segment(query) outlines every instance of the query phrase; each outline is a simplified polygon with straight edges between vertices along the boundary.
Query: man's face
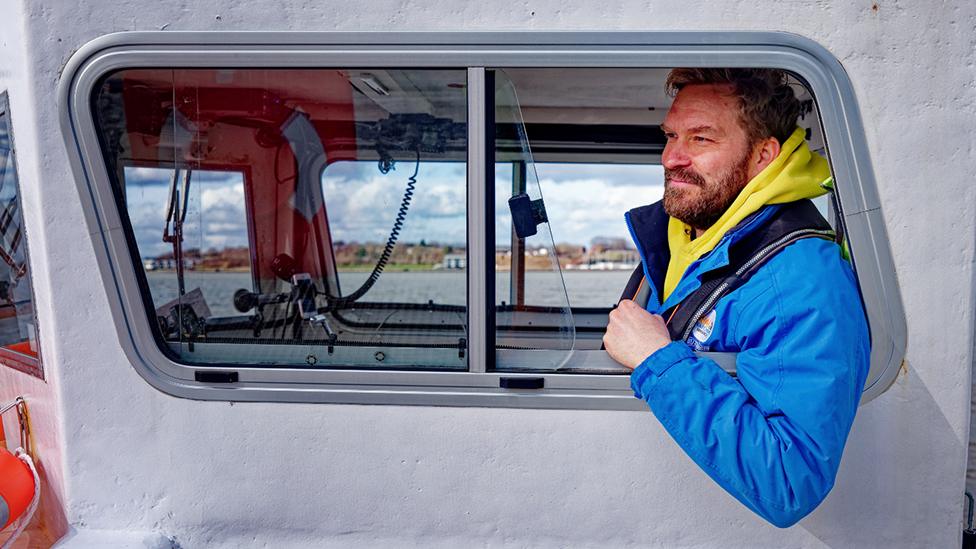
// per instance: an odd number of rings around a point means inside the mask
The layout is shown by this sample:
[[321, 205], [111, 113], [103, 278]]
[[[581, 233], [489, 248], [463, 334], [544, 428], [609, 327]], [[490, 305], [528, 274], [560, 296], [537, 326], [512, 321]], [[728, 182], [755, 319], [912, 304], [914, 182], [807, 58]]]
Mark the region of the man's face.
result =
[[705, 230], [717, 221], [753, 176], [751, 165], [752, 150], [746, 132], [739, 119], [738, 106], [728, 87], [717, 85], [691, 85], [683, 88], [677, 95], [661, 127], [668, 139], [661, 158], [665, 173], [664, 207], [667, 213], [699, 230]]

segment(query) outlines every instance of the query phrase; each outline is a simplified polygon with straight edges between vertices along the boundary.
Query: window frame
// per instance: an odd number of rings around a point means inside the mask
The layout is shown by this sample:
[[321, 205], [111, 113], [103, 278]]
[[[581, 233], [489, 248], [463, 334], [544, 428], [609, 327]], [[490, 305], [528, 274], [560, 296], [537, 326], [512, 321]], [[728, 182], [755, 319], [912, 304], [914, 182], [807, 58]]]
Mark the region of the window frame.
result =
[[31, 304], [31, 313], [37, 357], [28, 355], [0, 346], [0, 364], [35, 377], [45, 381], [45, 377], [41, 355], [40, 338], [36, 307], [37, 303], [32, 275], [28, 233], [23, 213], [23, 197], [21, 191], [14, 132], [8, 90], [4, 89], [0, 91], [0, 118], [5, 115], [10, 146], [12, 168], [14, 172], [14, 177], [23, 233], [24, 258], [27, 264], [27, 280], [30, 286]]
[[[775, 67], [789, 71], [806, 83], [817, 104], [837, 193], [871, 329], [872, 343], [871, 369], [861, 402], [874, 398], [893, 383], [904, 356], [907, 337], [905, 318], [859, 111], [852, 85], [840, 62], [816, 42], [791, 34], [774, 32], [352, 33], [245, 32], [135, 32], [106, 35], [85, 45], [68, 62], [58, 87], [63, 134], [122, 348], [137, 372], [157, 389], [177, 397], [206, 400], [643, 410], [647, 407], [633, 396], [627, 375], [488, 372], [492, 333], [488, 277], [494, 253], [486, 183], [490, 121], [486, 106], [486, 68], [655, 68], [681, 66]], [[91, 108], [91, 97], [100, 78], [119, 69], [184, 68], [467, 68], [468, 92], [468, 370], [463, 372], [410, 371], [194, 366], [175, 362], [163, 352], [153, 335], [118, 205], [102, 157]], [[501, 378], [544, 378], [543, 389], [500, 388]], [[213, 379], [211, 373], [234, 372], [222, 381]]]

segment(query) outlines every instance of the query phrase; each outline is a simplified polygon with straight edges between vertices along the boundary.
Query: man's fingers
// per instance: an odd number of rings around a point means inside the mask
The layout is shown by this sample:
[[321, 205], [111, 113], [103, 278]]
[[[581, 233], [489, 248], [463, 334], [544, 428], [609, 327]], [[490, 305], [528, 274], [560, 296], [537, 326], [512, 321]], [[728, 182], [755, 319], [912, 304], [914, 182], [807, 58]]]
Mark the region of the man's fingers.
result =
[[611, 358], [628, 368], [633, 369], [654, 352], [671, 342], [664, 319], [660, 316], [647, 311], [641, 306], [630, 300], [621, 300], [616, 308], [610, 312], [607, 328], [603, 338], [604, 346]]
[[619, 330], [638, 322], [651, 315], [637, 304], [630, 300], [622, 300], [618, 306], [609, 313], [607, 328], [609, 333], [612, 330]]
[[609, 319], [610, 323], [625, 321], [629, 317], [633, 314], [635, 308], [639, 310], [643, 310], [632, 301], [624, 299], [620, 301], [617, 307], [611, 310], [609, 314]]
[[652, 315], [642, 307], [629, 300], [625, 302], [621, 302], [621, 305], [616, 310], [618, 314], [616, 316], [618, 321], [631, 322], [637, 321]]

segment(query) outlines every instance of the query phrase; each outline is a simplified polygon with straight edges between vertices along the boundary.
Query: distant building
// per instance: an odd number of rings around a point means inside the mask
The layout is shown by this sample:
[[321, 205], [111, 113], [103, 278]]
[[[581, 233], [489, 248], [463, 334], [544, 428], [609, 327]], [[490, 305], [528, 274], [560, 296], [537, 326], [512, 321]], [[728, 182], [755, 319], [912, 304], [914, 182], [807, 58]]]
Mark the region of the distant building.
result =
[[[164, 270], [175, 270], [177, 265], [175, 258], [149, 258], [143, 260], [143, 263], [145, 271]], [[185, 269], [194, 269], [196, 265], [196, 260], [184, 258], [183, 263]]]
[[592, 252], [596, 252], [597, 253], [608, 250], [623, 250], [631, 248], [630, 242], [627, 239], [618, 237], [607, 237], [597, 236], [592, 239], [590, 247]]
[[596, 237], [591, 240], [590, 248], [580, 255], [579, 260], [567, 265], [567, 269], [582, 270], [632, 270], [640, 261], [639, 254], [626, 239], [614, 237]]
[[466, 269], [466, 255], [462, 254], [448, 254], [444, 256], [441, 264], [441, 268], [446, 269]]

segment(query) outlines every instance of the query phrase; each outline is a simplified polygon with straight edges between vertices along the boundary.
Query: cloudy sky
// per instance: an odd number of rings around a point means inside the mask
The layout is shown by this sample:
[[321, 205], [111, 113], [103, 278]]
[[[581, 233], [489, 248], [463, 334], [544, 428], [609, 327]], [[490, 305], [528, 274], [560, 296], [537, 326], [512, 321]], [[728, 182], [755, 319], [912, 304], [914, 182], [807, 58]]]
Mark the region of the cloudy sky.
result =
[[[594, 236], [629, 238], [622, 214], [630, 208], [658, 200], [663, 192], [663, 173], [660, 166], [640, 165], [538, 164], [537, 180], [529, 174], [529, 195], [534, 199], [543, 194], [554, 240], [558, 243], [588, 244]], [[402, 161], [393, 172], [382, 175], [374, 162], [341, 162], [329, 166], [322, 175], [322, 187], [334, 240], [386, 242], [414, 164]], [[400, 242], [418, 242], [422, 239], [432, 243], [463, 245], [466, 231], [465, 168], [463, 163], [421, 163], [414, 196], [400, 238]], [[243, 176], [235, 172], [194, 172], [185, 229], [185, 247], [220, 248], [247, 245]], [[142, 257], [153, 257], [172, 250], [170, 245], [162, 241], [169, 188], [170, 170], [149, 168], [126, 168], [128, 210]], [[510, 232], [507, 205], [510, 188], [510, 171], [499, 165], [496, 181], [497, 244], [507, 245]]]
[[[219, 249], [224, 247], [247, 246], [247, 238], [243, 177], [239, 172], [214, 172], [194, 171], [189, 194], [190, 198], [184, 228], [184, 248]], [[127, 205], [141, 257], [154, 257], [172, 250], [172, 245], [162, 241], [172, 170], [151, 168], [126, 168]]]
[[625, 212], [634, 207], [655, 202], [663, 196], [663, 168], [658, 165], [536, 164], [540, 189], [544, 198], [554, 240], [558, 243], [589, 244], [592, 238], [598, 236], [630, 238], [623, 217]]

